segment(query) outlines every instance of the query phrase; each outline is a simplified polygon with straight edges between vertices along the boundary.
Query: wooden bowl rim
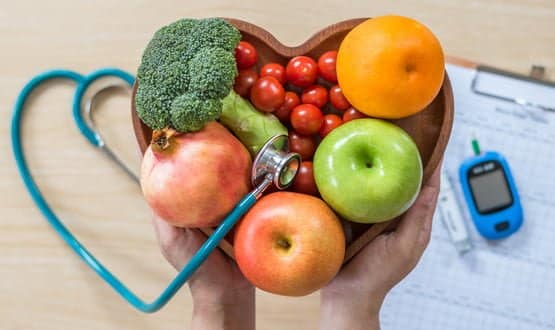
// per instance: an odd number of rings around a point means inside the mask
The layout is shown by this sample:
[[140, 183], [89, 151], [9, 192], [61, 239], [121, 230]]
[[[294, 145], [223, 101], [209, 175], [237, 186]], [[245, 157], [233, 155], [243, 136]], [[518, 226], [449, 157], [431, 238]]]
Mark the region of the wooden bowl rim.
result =
[[338, 22], [330, 25], [314, 33], [304, 42], [296, 46], [288, 46], [279, 41], [275, 36], [263, 28], [255, 24], [235, 18], [224, 18], [224, 19], [231, 23], [241, 31], [245, 31], [263, 40], [275, 51], [280, 55], [284, 57], [291, 57], [308, 53], [319, 46], [321, 40], [326, 40], [330, 35], [348, 31], [369, 18], [354, 18]]

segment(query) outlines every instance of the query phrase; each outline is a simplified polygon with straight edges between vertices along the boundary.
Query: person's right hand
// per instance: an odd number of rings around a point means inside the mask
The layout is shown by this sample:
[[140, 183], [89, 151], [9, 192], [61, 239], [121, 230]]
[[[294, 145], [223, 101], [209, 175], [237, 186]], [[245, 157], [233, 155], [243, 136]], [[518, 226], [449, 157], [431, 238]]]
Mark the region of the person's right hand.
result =
[[344, 329], [379, 329], [378, 314], [386, 294], [416, 266], [430, 239], [432, 220], [438, 196], [440, 182], [439, 177], [440, 165], [437, 170], [423, 187], [419, 196], [412, 207], [405, 213], [395, 231], [379, 235], [357, 254], [321, 292], [321, 313], [320, 328], [337, 330]]
[[[255, 303], [254, 288], [243, 275], [234, 261], [229, 258], [219, 249], [215, 249], [191, 277], [188, 282], [193, 300], [193, 317], [191, 329], [254, 329], [255, 323]], [[153, 223], [162, 253], [171, 265], [177, 270], [181, 270], [206, 240], [206, 236], [197, 229], [188, 229], [175, 227], [158, 217], [154, 215]]]

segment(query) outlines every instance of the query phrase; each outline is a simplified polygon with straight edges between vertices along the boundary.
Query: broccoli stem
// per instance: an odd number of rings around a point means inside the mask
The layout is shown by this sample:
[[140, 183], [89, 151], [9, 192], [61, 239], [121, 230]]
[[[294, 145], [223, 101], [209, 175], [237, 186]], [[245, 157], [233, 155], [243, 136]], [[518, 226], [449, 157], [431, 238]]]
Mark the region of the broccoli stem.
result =
[[233, 132], [237, 137], [247, 148], [253, 157], [257, 153], [267, 140], [276, 135], [281, 134], [287, 135], [288, 131], [286, 127], [273, 115], [269, 113], [262, 113], [258, 111], [252, 106], [250, 102], [244, 99], [232, 90], [222, 101], [223, 105], [222, 112], [219, 119], [221, 123]]

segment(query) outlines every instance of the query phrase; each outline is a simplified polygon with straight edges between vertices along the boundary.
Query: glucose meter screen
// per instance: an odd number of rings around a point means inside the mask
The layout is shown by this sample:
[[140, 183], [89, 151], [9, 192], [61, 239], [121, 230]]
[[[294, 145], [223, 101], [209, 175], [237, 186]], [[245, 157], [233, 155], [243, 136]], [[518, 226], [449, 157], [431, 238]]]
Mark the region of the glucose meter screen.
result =
[[480, 213], [487, 213], [494, 210], [502, 209], [512, 204], [512, 197], [502, 169], [496, 169], [496, 170], [477, 176], [471, 177], [469, 181], [472, 192], [477, 208]]

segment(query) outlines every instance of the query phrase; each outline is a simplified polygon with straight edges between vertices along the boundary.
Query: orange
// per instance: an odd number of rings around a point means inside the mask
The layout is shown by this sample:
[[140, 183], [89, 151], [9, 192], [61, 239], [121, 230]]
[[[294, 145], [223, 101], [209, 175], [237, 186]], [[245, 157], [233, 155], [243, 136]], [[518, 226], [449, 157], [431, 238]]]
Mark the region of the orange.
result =
[[358, 110], [370, 116], [390, 119], [406, 117], [423, 110], [437, 95], [442, 85], [444, 77], [444, 55], [439, 41], [429, 29], [420, 23], [410, 18], [390, 15], [370, 19], [360, 24], [350, 31], [341, 43], [337, 58], [337, 73], [339, 85], [348, 101]]

